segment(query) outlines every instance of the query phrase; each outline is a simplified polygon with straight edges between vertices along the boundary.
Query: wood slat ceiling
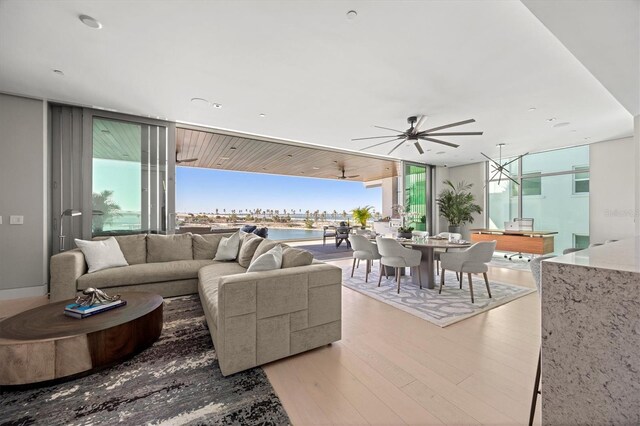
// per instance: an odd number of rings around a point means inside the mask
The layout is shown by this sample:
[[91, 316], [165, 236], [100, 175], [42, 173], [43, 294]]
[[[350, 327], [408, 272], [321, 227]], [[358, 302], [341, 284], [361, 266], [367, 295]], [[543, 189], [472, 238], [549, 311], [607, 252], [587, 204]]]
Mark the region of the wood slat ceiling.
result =
[[126, 122], [103, 119], [94, 119], [93, 134], [93, 154], [94, 158], [141, 162], [141, 126], [136, 124]]
[[347, 176], [358, 176], [347, 180], [367, 182], [397, 175], [400, 165], [397, 161], [325, 149], [230, 135], [188, 128], [177, 128], [176, 141], [177, 160], [197, 158], [196, 161], [176, 164], [182, 166], [285, 175], [335, 179], [340, 175], [343, 167]]

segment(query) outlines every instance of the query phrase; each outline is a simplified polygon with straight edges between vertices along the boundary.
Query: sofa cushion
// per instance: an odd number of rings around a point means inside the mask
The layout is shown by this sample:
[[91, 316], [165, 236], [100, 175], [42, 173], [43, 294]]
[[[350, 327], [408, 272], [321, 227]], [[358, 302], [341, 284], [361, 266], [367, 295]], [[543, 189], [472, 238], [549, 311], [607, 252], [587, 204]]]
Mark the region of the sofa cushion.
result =
[[119, 245], [123, 254], [129, 265], [146, 263], [147, 249], [146, 234], [135, 234], [137, 235], [115, 236], [115, 238]]
[[200, 235], [196, 234], [192, 235], [193, 251], [194, 260], [203, 260], [207, 259], [210, 260], [214, 258], [216, 254], [219, 243], [223, 237], [229, 237], [232, 233], [226, 234], [204, 234]]
[[288, 247], [283, 250], [282, 265], [282, 269], [287, 268], [303, 266], [309, 265], [313, 263], [314, 257], [312, 253], [308, 251], [303, 249], [295, 248]]
[[181, 260], [193, 260], [192, 235], [190, 232], [185, 234], [169, 235], [157, 235], [149, 234], [147, 237], [147, 263], [178, 261]]
[[247, 270], [234, 262], [216, 262], [212, 260], [187, 260], [181, 261], [150, 263], [114, 268], [83, 275], [77, 280], [78, 289], [82, 290], [89, 287], [104, 288], [151, 283], [191, 279], [197, 278], [199, 270], [204, 266], [216, 264], [215, 271], [221, 275], [229, 275], [243, 273]]
[[[251, 262], [255, 261], [259, 256], [265, 253], [275, 247], [276, 245], [281, 244], [280, 242], [268, 239], [263, 239], [255, 251], [253, 256], [251, 260]], [[287, 246], [283, 245], [282, 245], [283, 249]]]
[[258, 236], [254, 234], [248, 233], [243, 236], [243, 239], [238, 256], [237, 261], [242, 267], [248, 268], [252, 260], [254, 254], [256, 250], [260, 244], [263, 240]]

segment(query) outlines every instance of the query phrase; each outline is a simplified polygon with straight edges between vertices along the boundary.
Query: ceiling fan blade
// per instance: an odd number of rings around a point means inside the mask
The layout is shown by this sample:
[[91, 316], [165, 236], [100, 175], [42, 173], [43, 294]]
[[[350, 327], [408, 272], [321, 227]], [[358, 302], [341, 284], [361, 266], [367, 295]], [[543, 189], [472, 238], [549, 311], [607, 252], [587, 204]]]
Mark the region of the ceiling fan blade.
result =
[[421, 131], [419, 130], [428, 117], [425, 115], [421, 115], [418, 120], [414, 129], [414, 133], [418, 133]]
[[487, 184], [488, 184], [493, 180], [496, 175], [497, 175], [498, 171], [497, 171], [485, 182], [485, 186], [484, 184], [483, 188], [486, 188]]
[[404, 135], [386, 135], [386, 136], [369, 137], [359, 138], [355, 138], [350, 140], [353, 141], [364, 140], [373, 139], [385, 138], [394, 137], [399, 137]]
[[459, 147], [459, 145], [447, 142], [441, 140], [428, 137], [424, 136], [420, 136], [419, 139], [424, 140], [425, 140], [448, 146], [455, 148]]
[[509, 174], [504, 174], [504, 176], [512, 181], [517, 185], [519, 185], [519, 183], [508, 175]]
[[530, 154], [528, 152], [524, 154], [523, 154], [504, 164], [503, 167], [505, 167], [521, 158], [526, 155]]
[[500, 173], [498, 177], [498, 186], [500, 186], [501, 181], [502, 177], [502, 173]]
[[400, 133], [404, 133], [404, 131], [395, 129], [388, 128], [380, 126], [372, 126], [380, 129], [388, 130]]
[[475, 122], [475, 119], [470, 119], [466, 120], [441, 126], [429, 129], [421, 132], [422, 133], [427, 133], [439, 130], [457, 126], [461, 125]]
[[478, 132], [452, 132], [434, 133], [430, 133], [420, 132], [419, 135], [432, 136], [454, 136], [475, 135], [483, 135], [482, 131]]
[[424, 152], [418, 141], [417, 140], [414, 144], [414, 145], [418, 151], [420, 155], [424, 154]]
[[403, 137], [400, 137], [383, 142], [379, 143], [369, 146], [360, 149], [360, 151], [361, 151], [379, 146], [387, 143], [396, 141], [400, 139], [405, 139], [404, 135]]
[[493, 180], [495, 177], [499, 172], [499, 170], [496, 170], [494, 174], [489, 178], [489, 181]]
[[392, 155], [390, 154], [395, 151], [398, 148], [404, 143], [405, 143], [406, 139], [403, 140], [399, 143], [391, 150], [388, 153], [388, 155]]

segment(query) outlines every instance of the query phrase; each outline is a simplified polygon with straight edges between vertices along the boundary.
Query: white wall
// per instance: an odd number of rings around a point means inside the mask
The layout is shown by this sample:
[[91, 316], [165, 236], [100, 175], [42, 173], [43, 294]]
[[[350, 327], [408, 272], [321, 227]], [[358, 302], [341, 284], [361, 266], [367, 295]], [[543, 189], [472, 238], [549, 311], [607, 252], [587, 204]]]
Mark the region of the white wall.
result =
[[[478, 214], [474, 215], [474, 223], [465, 225], [462, 229], [463, 239], [470, 239], [469, 229], [476, 228], [485, 228], [485, 192], [484, 188], [485, 172], [485, 162], [481, 163], [475, 163], [461, 166], [445, 168], [436, 167], [436, 198], [442, 189], [442, 180], [447, 179], [451, 180], [456, 185], [462, 181], [473, 184], [471, 192], [475, 197], [476, 204], [480, 205], [483, 211], [482, 214]], [[448, 231], [448, 224], [445, 219], [439, 222], [440, 228], [439, 232], [444, 232]], [[437, 172], [440, 168], [440, 174]]]
[[[48, 171], [47, 114], [44, 101], [0, 94], [0, 215], [2, 219], [0, 226], [0, 298], [13, 298], [45, 294], [48, 277], [48, 231], [46, 223], [48, 204]], [[24, 215], [24, 225], [10, 225], [10, 215]]]
[[590, 144], [590, 239], [592, 243], [603, 242], [608, 239], [621, 239], [635, 236], [634, 214], [635, 210], [635, 191], [638, 184], [635, 180], [634, 138], [625, 138], [616, 140]]

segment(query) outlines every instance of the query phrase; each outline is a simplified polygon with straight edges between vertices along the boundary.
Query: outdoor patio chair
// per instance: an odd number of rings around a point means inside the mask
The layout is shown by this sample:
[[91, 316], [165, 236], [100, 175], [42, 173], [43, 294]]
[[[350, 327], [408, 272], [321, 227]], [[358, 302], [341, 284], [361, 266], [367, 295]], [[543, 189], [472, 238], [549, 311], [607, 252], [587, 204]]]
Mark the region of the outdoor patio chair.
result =
[[332, 238], [336, 236], [336, 227], [333, 225], [323, 226], [323, 246], [324, 246], [326, 242], [326, 238], [328, 237]]
[[335, 238], [336, 244], [336, 248], [340, 246], [343, 241], [346, 241], [347, 247], [351, 249], [351, 243], [349, 239], [351, 228], [342, 222], [336, 229]]

